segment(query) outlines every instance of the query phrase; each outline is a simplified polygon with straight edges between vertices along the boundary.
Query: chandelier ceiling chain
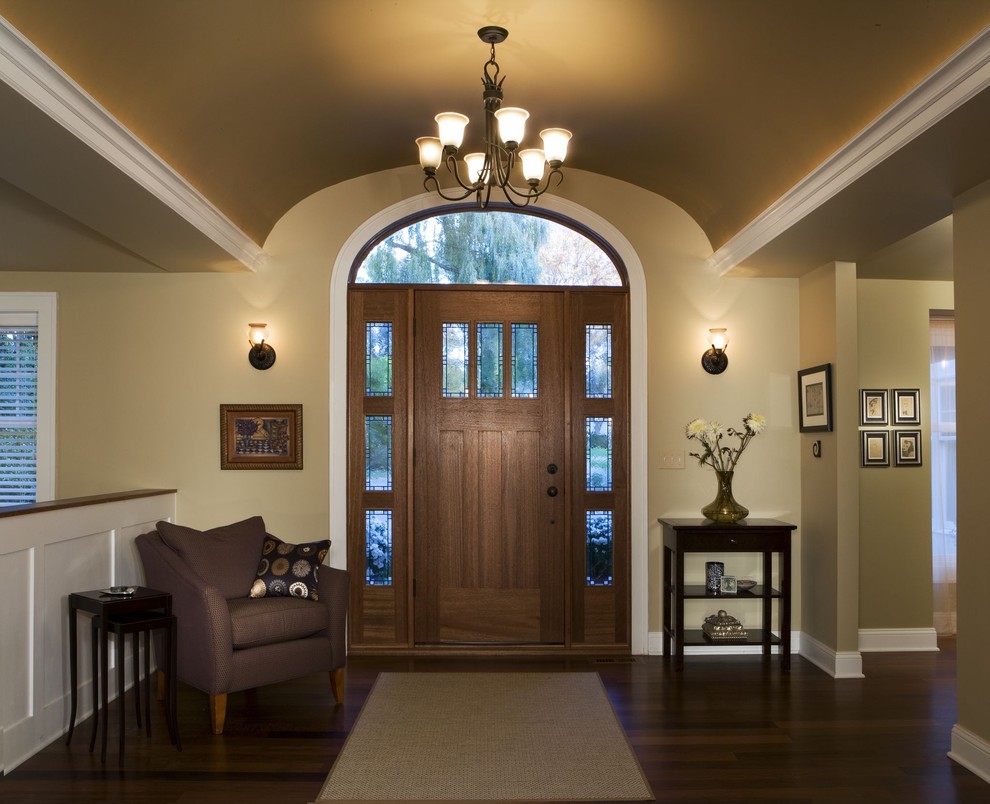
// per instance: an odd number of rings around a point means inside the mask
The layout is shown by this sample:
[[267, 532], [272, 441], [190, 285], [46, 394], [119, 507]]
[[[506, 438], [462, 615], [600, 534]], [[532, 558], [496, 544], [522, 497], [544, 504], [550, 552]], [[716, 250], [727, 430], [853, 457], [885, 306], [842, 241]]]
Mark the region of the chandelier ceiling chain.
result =
[[[436, 115], [439, 137], [422, 137], [417, 139], [420, 163], [425, 173], [424, 186], [449, 201], [460, 201], [474, 195], [479, 206], [484, 209], [490, 204], [493, 187], [498, 187], [509, 202], [520, 208], [533, 203], [553, 185], [558, 186], [563, 178], [562, 166], [572, 132], [558, 128], [545, 129], [540, 132], [544, 148], [519, 149], [529, 113], [524, 109], [513, 107], [502, 108], [504, 76], [500, 78], [500, 68], [495, 57], [495, 45], [505, 41], [509, 31], [498, 26], [485, 26], [478, 31], [479, 39], [490, 44], [490, 58], [483, 68], [485, 119], [484, 152], [467, 153], [463, 159], [465, 177], [459, 167], [457, 156], [469, 118], [456, 112], [446, 112]], [[461, 190], [450, 188], [451, 195], [440, 184], [436, 171], [443, 162]], [[519, 189], [510, 183], [510, 176], [518, 163], [527, 187]]]

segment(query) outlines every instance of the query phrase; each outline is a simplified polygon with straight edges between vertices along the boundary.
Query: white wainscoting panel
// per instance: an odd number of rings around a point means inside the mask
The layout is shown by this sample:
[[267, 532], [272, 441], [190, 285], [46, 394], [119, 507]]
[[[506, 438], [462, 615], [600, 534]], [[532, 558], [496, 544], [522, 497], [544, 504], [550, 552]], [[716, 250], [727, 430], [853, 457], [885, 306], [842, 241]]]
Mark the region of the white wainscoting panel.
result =
[[[157, 520], [175, 520], [176, 496], [175, 491], [141, 491], [0, 510], [0, 771], [7, 772], [68, 731], [70, 704], [70, 684], [68, 630], [68, 595], [73, 592], [104, 588], [113, 584], [143, 584], [143, 574], [134, 543], [135, 536], [153, 529]], [[76, 725], [92, 714], [90, 629], [87, 616], [80, 616], [77, 638], [78, 691]], [[81, 733], [74, 739], [89, 739]]]

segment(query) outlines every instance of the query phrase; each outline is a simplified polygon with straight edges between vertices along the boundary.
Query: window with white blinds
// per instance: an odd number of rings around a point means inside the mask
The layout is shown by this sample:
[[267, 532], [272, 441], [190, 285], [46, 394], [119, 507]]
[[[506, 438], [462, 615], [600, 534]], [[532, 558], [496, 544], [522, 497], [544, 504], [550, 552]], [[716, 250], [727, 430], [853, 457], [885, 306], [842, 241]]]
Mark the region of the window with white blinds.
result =
[[52, 499], [54, 488], [54, 398], [55, 294], [0, 293], [0, 506], [23, 504]]
[[[11, 316], [3, 316], [7, 323], [0, 323], [0, 505], [36, 502], [38, 399], [38, 329], [36, 325], [10, 325]], [[24, 314], [18, 318], [30, 319], [30, 314]]]

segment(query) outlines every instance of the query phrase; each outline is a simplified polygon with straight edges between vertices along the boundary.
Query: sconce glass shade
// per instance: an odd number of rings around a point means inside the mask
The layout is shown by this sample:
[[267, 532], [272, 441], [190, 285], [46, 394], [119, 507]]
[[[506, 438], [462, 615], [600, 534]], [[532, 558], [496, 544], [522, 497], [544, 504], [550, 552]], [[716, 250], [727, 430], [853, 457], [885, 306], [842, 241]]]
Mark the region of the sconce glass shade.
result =
[[521, 151], [518, 155], [522, 164], [522, 169], [524, 177], [528, 182], [534, 182], [538, 183], [542, 180], [545, 170], [546, 159], [544, 152], [540, 149], [526, 149]]
[[508, 146], [513, 147], [523, 140], [526, 121], [530, 114], [524, 109], [516, 107], [504, 107], [493, 113], [497, 121], [500, 139]]
[[558, 166], [563, 163], [566, 157], [568, 144], [572, 136], [571, 132], [565, 129], [559, 128], [543, 129], [540, 134], [543, 141], [546, 160], [551, 167]]
[[725, 353], [729, 340], [726, 328], [710, 328], [708, 341], [711, 346], [702, 356], [701, 361], [703, 369], [710, 374], [720, 374], [727, 368], [728, 360]]
[[419, 151], [419, 160], [422, 168], [436, 170], [441, 163], [443, 156], [443, 146], [439, 138], [435, 137], [420, 137], [416, 141]]
[[467, 116], [454, 112], [445, 112], [434, 116], [438, 125], [439, 139], [444, 147], [459, 148], [462, 144], [465, 128], [469, 121]]
[[276, 357], [275, 350], [266, 342], [267, 336], [267, 323], [253, 323], [249, 325], [249, 342], [251, 346], [249, 353], [249, 363], [258, 370], [266, 370], [274, 364]]

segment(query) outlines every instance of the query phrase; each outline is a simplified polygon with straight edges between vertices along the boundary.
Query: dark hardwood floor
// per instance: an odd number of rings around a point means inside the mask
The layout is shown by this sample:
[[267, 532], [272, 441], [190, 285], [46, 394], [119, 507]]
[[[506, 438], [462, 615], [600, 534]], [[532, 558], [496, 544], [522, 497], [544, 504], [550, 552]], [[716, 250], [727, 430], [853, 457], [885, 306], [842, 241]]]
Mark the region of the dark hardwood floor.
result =
[[[88, 750], [90, 721], [83, 721], [70, 747], [58, 740], [0, 780], [0, 802], [25, 802], [141, 802], [301, 804], [315, 799], [377, 674], [382, 671], [598, 671], [656, 794], [661, 802], [925, 802], [990, 802], [990, 785], [946, 758], [955, 718], [955, 643], [949, 638], [937, 654], [864, 654], [865, 679], [835, 681], [799, 656], [789, 674], [781, 674], [777, 660], [766, 664], [758, 657], [687, 656], [683, 674], [674, 673], [660, 657], [613, 661], [534, 659], [350, 659], [344, 704], [335, 706], [324, 675], [230, 696], [225, 735], [210, 734], [206, 695], [180, 686], [181, 754], [170, 745], [160, 710], [153, 713], [152, 738], [137, 730], [130, 708], [124, 770], [118, 769], [115, 752], [104, 767]], [[117, 734], [111, 725], [111, 751]]]

